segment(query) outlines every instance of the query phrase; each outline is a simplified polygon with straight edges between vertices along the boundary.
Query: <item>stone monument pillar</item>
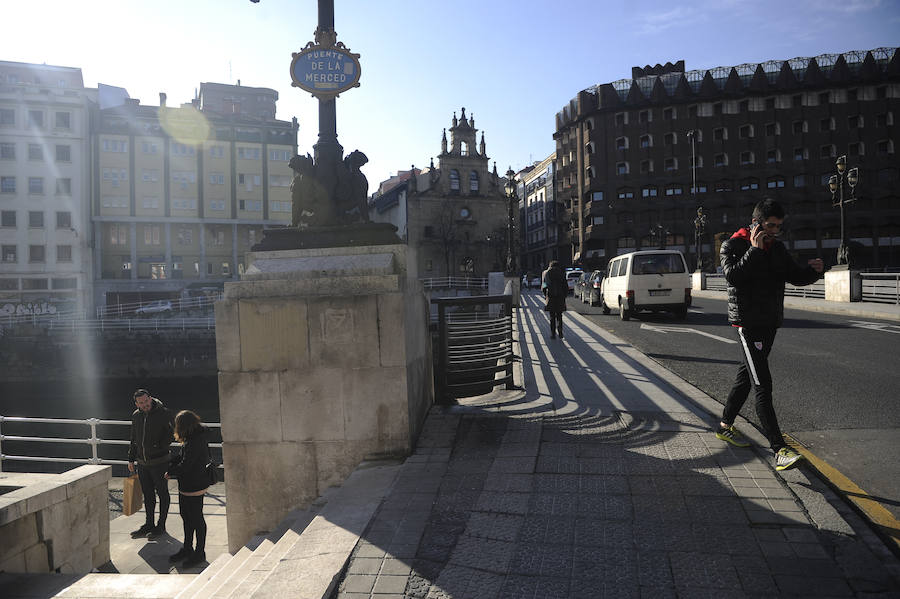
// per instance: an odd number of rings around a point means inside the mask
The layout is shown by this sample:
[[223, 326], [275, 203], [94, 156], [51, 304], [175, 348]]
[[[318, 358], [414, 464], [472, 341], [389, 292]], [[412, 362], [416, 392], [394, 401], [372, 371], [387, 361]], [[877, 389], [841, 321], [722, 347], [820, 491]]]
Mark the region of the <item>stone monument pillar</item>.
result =
[[330, 486], [340, 484], [364, 458], [408, 455], [434, 397], [427, 303], [420, 282], [408, 276], [405, 245], [378, 245], [252, 252], [242, 281], [225, 283], [225, 298], [216, 305], [216, 332], [224, 462], [228, 488], [227, 522], [230, 551], [237, 550], [258, 532], [273, 529], [290, 510], [307, 505]]

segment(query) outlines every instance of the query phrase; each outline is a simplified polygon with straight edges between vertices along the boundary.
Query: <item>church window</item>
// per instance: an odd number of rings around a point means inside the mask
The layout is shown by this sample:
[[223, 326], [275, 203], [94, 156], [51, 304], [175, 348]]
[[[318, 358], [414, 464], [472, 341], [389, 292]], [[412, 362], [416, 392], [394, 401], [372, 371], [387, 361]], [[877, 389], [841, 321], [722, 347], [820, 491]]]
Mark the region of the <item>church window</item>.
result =
[[461, 155], [464, 156], [468, 156], [468, 143], [464, 141], [462, 141], [460, 145], [461, 151]]
[[469, 176], [470, 186], [470, 191], [473, 193], [477, 193], [479, 190], [479, 177], [477, 171], [471, 171]]
[[460, 190], [460, 182], [459, 173], [455, 168], [450, 171], [449, 177], [450, 189], [451, 193], [458, 193]]

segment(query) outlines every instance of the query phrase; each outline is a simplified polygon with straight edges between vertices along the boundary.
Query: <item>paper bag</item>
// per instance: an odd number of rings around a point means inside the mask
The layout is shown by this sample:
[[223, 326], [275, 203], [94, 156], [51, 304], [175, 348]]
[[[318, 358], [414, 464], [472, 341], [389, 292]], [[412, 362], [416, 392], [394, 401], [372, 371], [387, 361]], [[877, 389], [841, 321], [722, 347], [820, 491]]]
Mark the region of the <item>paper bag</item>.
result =
[[137, 473], [124, 479], [123, 484], [123, 515], [129, 516], [140, 510], [143, 505], [143, 498], [142, 489]]

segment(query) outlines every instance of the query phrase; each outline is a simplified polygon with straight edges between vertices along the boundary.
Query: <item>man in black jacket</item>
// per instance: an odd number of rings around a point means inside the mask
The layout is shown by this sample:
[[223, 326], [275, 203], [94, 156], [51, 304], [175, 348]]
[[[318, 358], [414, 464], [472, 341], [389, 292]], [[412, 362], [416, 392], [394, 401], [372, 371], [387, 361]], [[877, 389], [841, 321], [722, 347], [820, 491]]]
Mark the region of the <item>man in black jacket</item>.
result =
[[[173, 433], [174, 427], [172, 413], [157, 399], [152, 397], [147, 389], [138, 389], [133, 396], [136, 408], [132, 415], [131, 440], [128, 455], [128, 470], [133, 473], [137, 469], [142, 488], [146, 518], [145, 524], [131, 533], [133, 537], [148, 536], [152, 539], [165, 534], [165, 527], [170, 501], [170, 496], [165, 475], [170, 463], [170, 446], [174, 439]], [[159, 519], [154, 526], [154, 517], [157, 494], [159, 498]]]
[[743, 363], [738, 369], [734, 384], [727, 398], [719, 428], [716, 437], [738, 447], [750, 446], [746, 439], [732, 424], [747, 399], [752, 384], [754, 391], [758, 418], [774, 453], [776, 470], [785, 470], [803, 457], [785, 444], [773, 407], [771, 374], [769, 370], [768, 359], [778, 327], [783, 323], [784, 282], [799, 286], [811, 284], [821, 278], [823, 269], [822, 259], [809, 260], [807, 267], [797, 264], [777, 237], [780, 233], [785, 215], [783, 208], [774, 200], [766, 199], [755, 205], [750, 227], [741, 229], [722, 245], [720, 253], [721, 263], [728, 286], [728, 319], [736, 329], [741, 346]]

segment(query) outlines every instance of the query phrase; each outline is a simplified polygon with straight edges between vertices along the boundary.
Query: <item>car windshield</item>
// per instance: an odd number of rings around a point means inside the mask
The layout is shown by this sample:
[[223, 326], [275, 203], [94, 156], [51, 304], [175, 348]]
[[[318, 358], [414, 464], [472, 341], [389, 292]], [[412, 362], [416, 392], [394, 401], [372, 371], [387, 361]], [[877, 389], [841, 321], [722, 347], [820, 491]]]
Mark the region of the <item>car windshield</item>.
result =
[[650, 255], [638, 255], [634, 256], [633, 261], [632, 274], [636, 275], [655, 274], [681, 273], [685, 272], [684, 263], [679, 254], [652, 254]]

